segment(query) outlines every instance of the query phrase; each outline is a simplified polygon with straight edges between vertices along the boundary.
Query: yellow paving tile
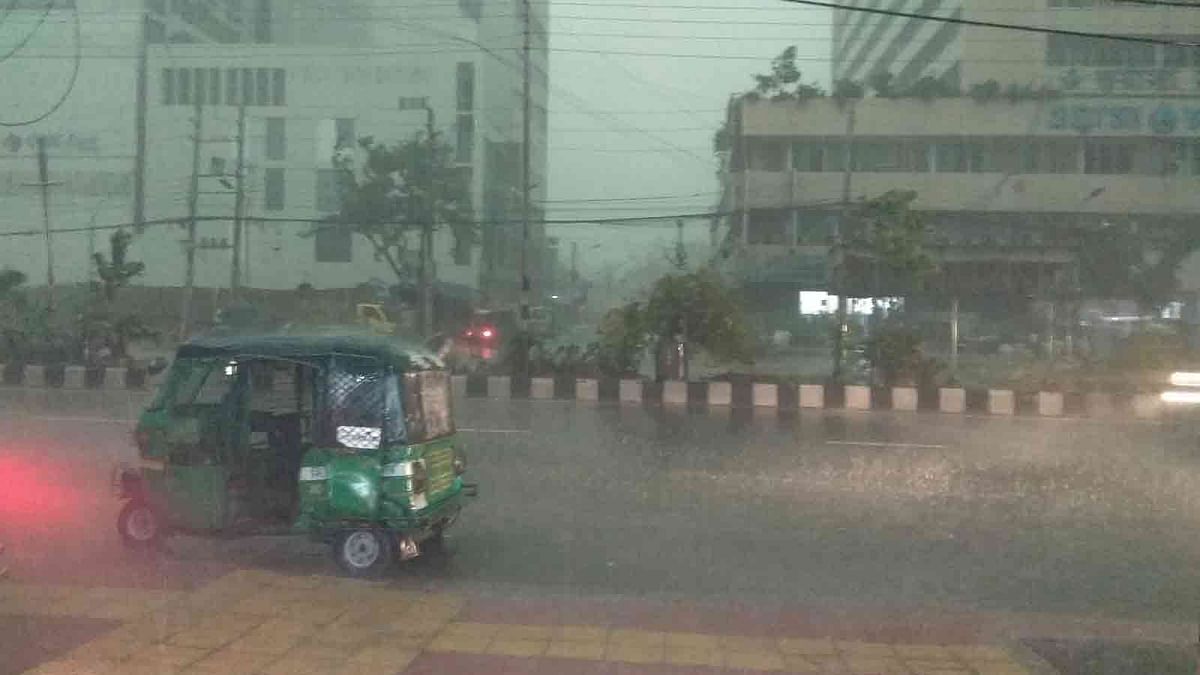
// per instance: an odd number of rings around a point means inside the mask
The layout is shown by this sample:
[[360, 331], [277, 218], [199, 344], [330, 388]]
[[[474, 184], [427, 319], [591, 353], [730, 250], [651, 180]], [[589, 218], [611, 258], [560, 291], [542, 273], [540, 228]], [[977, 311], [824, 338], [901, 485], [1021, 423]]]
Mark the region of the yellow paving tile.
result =
[[493, 638], [482, 636], [460, 636], [456, 637], [440, 636], [433, 639], [427, 646], [426, 650], [437, 652], [449, 652], [482, 653], [486, 652], [491, 643]]
[[364, 645], [378, 636], [379, 631], [369, 627], [357, 627], [338, 625], [336, 626], [328, 626], [315, 632], [308, 636], [307, 640], [321, 645], [342, 646], [351, 648]]
[[348, 605], [332, 604], [305, 604], [291, 606], [287, 613], [283, 615], [292, 620], [306, 622], [317, 626], [331, 624], [351, 610]]
[[497, 639], [518, 640], [549, 640], [553, 633], [553, 627], [546, 625], [526, 625], [515, 624], [511, 625], [499, 625], [495, 634]]
[[797, 655], [784, 655], [786, 672], [807, 675], [815, 675], [830, 672], [823, 669], [818, 665], [805, 657]]
[[155, 645], [148, 647], [143, 647], [133, 654], [121, 665], [121, 671], [133, 673], [152, 672], [157, 669], [164, 671], [177, 672], [206, 656], [211, 650], [170, 645]]
[[770, 651], [728, 651], [724, 653], [726, 666], [739, 669], [770, 671], [777, 671], [784, 670], [785, 664], [782, 654]]
[[405, 649], [419, 651], [425, 648], [433, 639], [431, 636], [415, 635], [407, 635], [384, 632], [380, 632], [375, 640], [367, 643], [361, 648], [365, 649], [377, 646], [388, 646]]
[[549, 640], [536, 640], [514, 639], [497, 636], [487, 648], [487, 653], [506, 656], [519, 657], [535, 657], [543, 655], [549, 647]]
[[261, 670], [262, 675], [337, 675], [345, 663], [338, 659], [317, 659], [307, 658], [303, 655], [289, 655], [284, 656]]
[[845, 663], [839, 656], [829, 655], [810, 654], [803, 657], [810, 663], [817, 667], [818, 672], [843, 673], [846, 669]]
[[778, 641], [779, 650], [785, 654], [806, 655], [819, 655], [832, 656], [838, 653], [833, 641], [828, 639], [813, 639], [785, 638]]
[[501, 627], [497, 624], [467, 622], [456, 622], [447, 624], [440, 632], [438, 636], [457, 637], [471, 637], [490, 638], [495, 636]]
[[609, 635], [609, 644], [614, 645], [636, 647], [656, 647], [661, 649], [665, 645], [666, 633], [662, 632], [640, 630], [636, 629], [613, 629]]
[[969, 662], [973, 661], [988, 662], [1010, 662], [1012, 659], [1010, 652], [1002, 647], [987, 645], [968, 645], [948, 648], [953, 654], [962, 659]]
[[292, 606], [298, 604], [300, 599], [294, 592], [286, 589], [264, 589], [249, 595], [227, 609], [239, 613], [269, 616], [287, 616]]
[[606, 643], [610, 632], [607, 628], [595, 626], [568, 625], [554, 627], [552, 634], [552, 639], [569, 642]]
[[606, 660], [611, 661], [646, 664], [661, 663], [665, 660], [665, 647], [642, 644], [615, 643], [610, 641], [606, 649], [605, 656]]
[[721, 646], [721, 640], [720, 636], [710, 634], [692, 633], [682, 633], [670, 632], [665, 634], [665, 643], [668, 648], [678, 648], [698, 650], [711, 650], [716, 649]]
[[120, 661], [126, 659], [147, 645], [143, 642], [129, 639], [123, 635], [113, 635], [109, 634], [93, 640], [71, 650], [68, 656], [71, 660], [86, 661], [92, 660], [103, 661]]
[[720, 636], [718, 639], [721, 647], [727, 651], [740, 652], [774, 652], [778, 651], [778, 645], [777, 640], [768, 638], [761, 638], [738, 636]]
[[953, 668], [955, 669], [915, 667], [909, 670], [916, 675], [973, 675], [975, 671], [971, 669]]
[[222, 649], [208, 655], [189, 666], [186, 671], [189, 675], [193, 674], [198, 675], [252, 675], [279, 658], [275, 654], [255, 653]]
[[844, 660], [850, 672], [856, 675], [907, 675], [910, 671], [899, 659], [889, 658], [849, 657]]
[[177, 627], [170, 626], [153, 619], [140, 619], [135, 621], [127, 622], [107, 635], [112, 637], [140, 643], [148, 645], [166, 640], [181, 629]]
[[947, 647], [936, 645], [902, 644], [898, 644], [894, 647], [898, 655], [905, 659], [932, 661], [946, 661], [955, 659], [953, 652]]
[[365, 663], [385, 665], [392, 667], [394, 672], [405, 668], [418, 654], [420, 650], [391, 645], [377, 645], [362, 649], [352, 656], [351, 661], [357, 663]]
[[229, 644], [227, 648], [237, 651], [283, 655], [308, 636], [302, 634], [273, 631], [264, 631], [261, 627], [248, 633]]
[[182, 630], [167, 640], [170, 644], [183, 646], [212, 649], [223, 646], [246, 634], [255, 627], [255, 623], [245, 620], [231, 619], [226, 622], [218, 621], [208, 621]]
[[57, 660], [42, 664], [35, 668], [25, 671], [24, 675], [108, 675], [117, 673], [116, 667], [108, 664], [68, 660]]
[[318, 627], [307, 621], [301, 621], [290, 617], [286, 618], [268, 618], [259, 625], [256, 630], [260, 634], [264, 634], [269, 633], [273, 634], [294, 635], [309, 635], [317, 631]]
[[910, 669], [922, 673], [931, 671], [936, 672], [943, 671], [968, 670], [970, 669], [968, 665], [959, 661], [951, 660], [905, 659], [904, 662]]
[[893, 645], [882, 643], [850, 642], [838, 642], [836, 645], [840, 652], [848, 658], [854, 657], [865, 658], [884, 658], [895, 657], [897, 654]]
[[545, 657], [581, 660], [604, 660], [605, 648], [604, 642], [590, 641], [555, 641], [550, 643], [545, 653]]
[[1030, 671], [1014, 662], [1005, 664], [1005, 663], [994, 662], [992, 663], [978, 663], [974, 666], [976, 675], [1029, 675]]
[[[399, 671], [407, 668], [412, 659], [411, 659], [407, 662], [396, 664], [354, 661], [340, 665], [337, 675], [395, 675]], [[412, 658], [415, 659], [416, 653], [414, 652]]]
[[672, 665], [701, 666], [718, 668], [724, 666], [724, 659], [721, 651], [715, 648], [679, 646], [668, 645], [665, 650], [664, 662]]

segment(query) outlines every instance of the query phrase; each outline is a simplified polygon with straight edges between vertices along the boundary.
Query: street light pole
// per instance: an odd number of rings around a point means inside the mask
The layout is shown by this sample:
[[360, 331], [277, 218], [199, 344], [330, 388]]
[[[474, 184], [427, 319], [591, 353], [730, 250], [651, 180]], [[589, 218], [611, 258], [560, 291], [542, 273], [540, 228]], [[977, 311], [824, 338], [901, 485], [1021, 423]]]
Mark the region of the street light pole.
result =
[[531, 217], [531, 27], [531, 11], [530, 0], [522, 0], [524, 29], [523, 34], [523, 68], [522, 161], [522, 237], [520, 261], [520, 306], [519, 319], [522, 336], [522, 357], [523, 375], [529, 375], [531, 342], [530, 325], [530, 295], [532, 288], [529, 266], [530, 223]]
[[435, 277], [433, 247], [437, 213], [437, 147], [435, 137], [435, 112], [426, 100], [425, 107], [427, 115], [428, 171], [428, 183], [427, 187], [428, 213], [422, 228], [421, 243], [421, 262], [420, 267], [421, 283], [423, 334], [424, 338], [431, 338], [434, 334], [434, 281]]

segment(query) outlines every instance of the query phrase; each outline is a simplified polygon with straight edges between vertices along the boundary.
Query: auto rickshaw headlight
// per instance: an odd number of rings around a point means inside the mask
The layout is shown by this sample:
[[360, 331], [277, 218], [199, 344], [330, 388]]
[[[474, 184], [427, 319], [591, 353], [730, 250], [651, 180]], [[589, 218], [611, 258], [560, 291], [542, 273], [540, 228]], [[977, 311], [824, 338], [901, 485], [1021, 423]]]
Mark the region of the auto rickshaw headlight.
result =
[[467, 468], [467, 460], [464, 454], [460, 450], [456, 450], [453, 462], [453, 468], [455, 475], [460, 476], [464, 474]]

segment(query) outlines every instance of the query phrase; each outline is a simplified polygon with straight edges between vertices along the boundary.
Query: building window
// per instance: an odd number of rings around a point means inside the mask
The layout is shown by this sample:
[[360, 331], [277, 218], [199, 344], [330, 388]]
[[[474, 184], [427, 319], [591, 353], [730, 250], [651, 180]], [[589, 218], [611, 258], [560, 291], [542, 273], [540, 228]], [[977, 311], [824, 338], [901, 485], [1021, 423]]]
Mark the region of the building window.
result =
[[219, 105], [221, 102], [221, 70], [218, 68], [210, 68], [208, 76], [209, 84], [209, 103], [212, 105]]
[[750, 170], [765, 171], [784, 171], [787, 163], [786, 155], [788, 146], [774, 139], [754, 139], [748, 143], [750, 155]]
[[337, 118], [335, 121], [335, 148], [353, 147], [356, 143], [356, 120], [353, 118]]
[[281, 161], [286, 159], [286, 119], [278, 117], [271, 117], [266, 119], [266, 157], [268, 160]]
[[457, 88], [456, 102], [458, 112], [474, 111], [475, 81], [475, 64], [471, 62], [459, 62], [457, 66], [456, 80]]
[[281, 168], [266, 168], [264, 175], [264, 205], [267, 211], [282, 211], [285, 207], [285, 170]]
[[278, 106], [282, 106], [286, 105], [286, 70], [277, 68], [271, 71], [272, 81], [271, 105]]
[[934, 148], [935, 162], [935, 170], [940, 173], [958, 173], [965, 172], [967, 168], [966, 152], [963, 144], [955, 142], [943, 142], [935, 144]]
[[456, 162], [466, 164], [472, 161], [474, 153], [474, 120], [473, 115], [468, 114], [466, 115], [458, 115], [456, 125], [456, 151], [455, 158]]
[[463, 16], [478, 22], [482, 19], [482, 10], [483, 0], [458, 0], [460, 11]]
[[754, 209], [749, 212], [748, 221], [747, 242], [751, 244], [774, 245], [788, 244], [791, 225], [791, 211], [783, 209]]
[[239, 103], [247, 106], [255, 104], [255, 70], [244, 67], [241, 71], [241, 95]]
[[326, 214], [338, 213], [341, 208], [340, 192], [338, 183], [340, 170], [329, 168], [327, 169], [318, 169], [316, 178], [315, 207], [317, 211]]
[[1183, 173], [1185, 169], [1187, 147], [1184, 143], [1176, 141], [1155, 141], [1151, 147], [1150, 158], [1150, 165], [1146, 168], [1148, 173], [1155, 175], [1171, 176]]
[[209, 173], [214, 176], [224, 176], [226, 173], [226, 167], [227, 165], [226, 158], [217, 156], [210, 157], [210, 166]]
[[349, 263], [353, 261], [353, 236], [350, 230], [340, 227], [333, 226], [319, 228], [315, 235], [315, 258], [316, 262], [335, 263]]
[[794, 142], [792, 146], [792, 169], [801, 172], [823, 172], [823, 152], [824, 148], [821, 143], [807, 142]]
[[181, 105], [192, 105], [192, 90], [191, 69], [187, 68], [180, 68], [176, 70], [177, 78], [177, 102]]
[[1132, 146], [1126, 143], [1114, 142], [1095, 141], [1086, 143], [1084, 149], [1084, 172], [1088, 174], [1127, 174], [1132, 173], [1133, 166], [1132, 155]]
[[203, 106], [207, 104], [208, 85], [207, 80], [208, 71], [206, 69], [198, 68], [194, 70], [193, 78], [195, 89], [194, 97], [193, 99], [196, 105]]
[[176, 100], [175, 73], [173, 69], [167, 68], [162, 70], [162, 77], [161, 81], [162, 87], [162, 100], [164, 105], [176, 105]]
[[253, 99], [254, 103], [261, 106], [270, 105], [270, 91], [271, 87], [270, 80], [270, 70], [265, 68], [260, 68], [256, 70], [256, 93]]
[[254, 42], [262, 44], [270, 43], [272, 39], [271, 31], [272, 21], [272, 0], [257, 0], [253, 22], [253, 32]]
[[146, 26], [146, 41], [150, 44], [161, 44], [165, 42], [167, 34], [165, 26], [161, 21], [154, 19], [147, 19]]
[[226, 71], [225, 77], [226, 81], [225, 103], [228, 105], [238, 105], [241, 100], [239, 86], [239, 69], [231, 68]]

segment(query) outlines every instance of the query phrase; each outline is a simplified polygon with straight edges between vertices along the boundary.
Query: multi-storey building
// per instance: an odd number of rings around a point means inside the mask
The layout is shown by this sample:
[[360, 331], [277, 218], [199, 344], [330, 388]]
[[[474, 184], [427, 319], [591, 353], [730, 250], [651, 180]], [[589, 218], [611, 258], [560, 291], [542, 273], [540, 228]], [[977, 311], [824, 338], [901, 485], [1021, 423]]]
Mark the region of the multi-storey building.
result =
[[[522, 6], [492, 11], [476, 0], [436, 5], [359, 0], [331, 8], [314, 0], [273, 1], [77, 0], [82, 17], [80, 77], [62, 107], [44, 121], [0, 133], [0, 192], [5, 193], [0, 235], [41, 229], [41, 193], [26, 184], [37, 181], [36, 137], [47, 136], [53, 186], [49, 192], [52, 229], [80, 230], [51, 238], [59, 284], [86, 280], [91, 252], [104, 249], [105, 232], [88, 228], [132, 221], [137, 148], [138, 72], [143, 37], [146, 44], [146, 133], [144, 218], [152, 224], [135, 239], [133, 256], [147, 262], [145, 286], [179, 286], [183, 281], [183, 228], [152, 223], [186, 216], [196, 113], [202, 117], [200, 216], [225, 219], [201, 223], [198, 285], [223, 287], [230, 284], [231, 234], [238, 108], [246, 104], [246, 192], [245, 285], [265, 288], [350, 287], [376, 279], [390, 283], [395, 276], [362, 239], [329, 229], [314, 231], [310, 223], [338, 211], [331, 164], [335, 146], [365, 135], [390, 144], [425, 131], [428, 107], [440, 137], [453, 147], [455, 162], [469, 175], [476, 220], [482, 221], [476, 250], [456, 248], [447, 231], [435, 243], [439, 278], [488, 291], [499, 301], [513, 300], [520, 286], [518, 265], [523, 238], [519, 227], [523, 129]], [[29, 5], [0, 26], [0, 44], [14, 43], [36, 25], [35, 38], [7, 66], [3, 80], [22, 95], [0, 100], [0, 120], [11, 121], [43, 113], [71, 79], [73, 12], [54, 8], [39, 26], [43, 4]], [[531, 201], [540, 205], [546, 191], [546, 1], [531, 2]], [[45, 247], [39, 236], [4, 237], [0, 265], [24, 270], [35, 284], [45, 278]], [[529, 257], [531, 278], [537, 286], [545, 240], [536, 210]], [[295, 223], [254, 224], [256, 219], [296, 219]]]
[[[725, 183], [728, 205], [735, 211], [729, 269], [769, 305], [794, 304], [796, 290], [826, 290], [831, 284], [829, 248], [847, 180], [852, 202], [896, 189], [917, 191], [916, 207], [930, 226], [932, 247], [942, 263], [944, 283], [967, 294], [989, 293], [1019, 300], [1070, 293], [1077, 289], [1077, 253], [1083, 236], [1116, 222], [1135, 223], [1146, 236], [1191, 225], [1200, 209], [1200, 91], [1196, 77], [1200, 48], [979, 27], [845, 10], [834, 13], [833, 78], [863, 81], [883, 72], [892, 74], [892, 97], [871, 96], [856, 102], [817, 99], [801, 102], [734, 99], [727, 119], [734, 138]], [[1192, 8], [1057, 0], [1007, 0], [1003, 2], [916, 2], [887, 4], [886, 8], [919, 14], [1193, 43], [1200, 40], [1200, 11]], [[945, 84], [929, 99], [905, 95], [903, 91], [924, 77]], [[851, 4], [869, 9], [885, 5], [868, 0]]]

